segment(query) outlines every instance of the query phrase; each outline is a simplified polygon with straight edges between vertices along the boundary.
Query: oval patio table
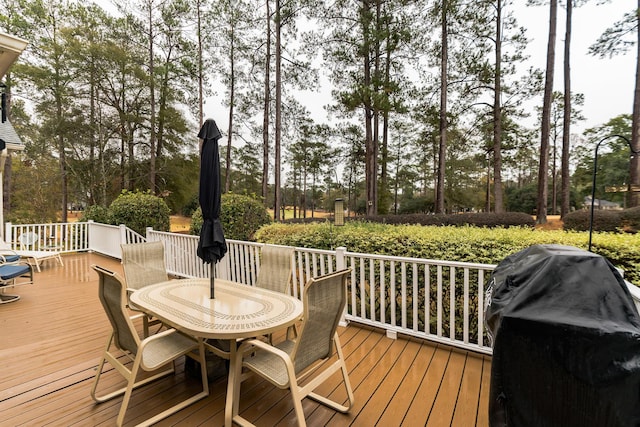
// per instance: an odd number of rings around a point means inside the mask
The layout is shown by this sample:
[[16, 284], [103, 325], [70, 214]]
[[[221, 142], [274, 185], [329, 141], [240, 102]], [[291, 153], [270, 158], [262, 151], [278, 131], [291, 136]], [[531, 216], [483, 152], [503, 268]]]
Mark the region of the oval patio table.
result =
[[210, 279], [179, 279], [159, 283], [142, 288], [133, 292], [131, 296], [131, 302], [146, 312], [159, 319], [164, 323], [198, 339], [208, 339], [229, 340], [230, 364], [225, 411], [225, 425], [232, 426], [231, 414], [233, 390], [233, 378], [236, 344], [236, 339], [254, 337], [268, 334], [290, 326], [301, 318], [303, 311], [303, 305], [301, 301], [289, 295], [219, 279], [215, 281], [215, 299], [210, 299]]

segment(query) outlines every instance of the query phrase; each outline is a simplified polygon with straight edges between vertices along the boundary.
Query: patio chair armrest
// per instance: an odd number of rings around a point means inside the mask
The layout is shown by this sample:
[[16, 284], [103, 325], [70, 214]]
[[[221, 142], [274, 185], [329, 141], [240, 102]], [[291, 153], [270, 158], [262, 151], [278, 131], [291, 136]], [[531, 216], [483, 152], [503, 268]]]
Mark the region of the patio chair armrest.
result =
[[290, 354], [286, 351], [276, 346], [262, 340], [258, 338], [254, 338], [243, 342], [243, 344], [238, 348], [237, 357], [242, 358], [245, 354], [255, 352], [258, 348], [272, 354], [282, 360], [287, 367], [287, 369], [291, 369], [293, 374], [293, 361]]
[[9, 249], [3, 249], [1, 254], [0, 252], [0, 264], [11, 263], [18, 263], [20, 259], [20, 258], [16, 261], [7, 261], [7, 256], [10, 255], [14, 257], [20, 257], [16, 251]]
[[239, 355], [243, 355], [247, 353], [252, 352], [259, 348], [269, 352], [281, 358], [286, 362], [287, 360], [291, 361], [290, 355], [284, 351], [280, 349], [269, 343], [257, 338], [247, 340], [243, 341], [237, 351]]

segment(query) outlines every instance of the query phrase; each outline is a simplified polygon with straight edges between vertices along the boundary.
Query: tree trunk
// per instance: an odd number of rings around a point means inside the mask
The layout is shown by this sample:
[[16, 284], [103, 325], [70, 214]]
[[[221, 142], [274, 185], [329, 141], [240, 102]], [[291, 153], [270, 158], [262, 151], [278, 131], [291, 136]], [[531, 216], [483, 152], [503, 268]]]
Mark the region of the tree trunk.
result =
[[447, 138], [447, 104], [448, 64], [448, 33], [447, 12], [448, 4], [447, 0], [443, 0], [441, 14], [441, 63], [440, 71], [441, 75], [440, 92], [439, 134], [439, 145], [436, 190], [436, 205], [435, 209], [436, 213], [445, 213], [445, 177]]
[[[383, 110], [382, 148], [381, 149], [381, 186], [383, 193], [383, 197], [386, 198], [389, 193], [389, 186], [388, 167], [389, 157], [389, 132], [390, 112], [388, 107]], [[392, 60], [391, 55], [392, 47], [389, 42], [390, 38], [389, 36], [386, 37], [387, 43], [386, 56], [384, 76], [385, 80], [385, 87], [391, 87], [390, 77]], [[385, 19], [385, 33], [388, 35], [392, 33], [389, 25], [390, 21], [389, 19]], [[385, 207], [389, 208], [385, 203]]]
[[564, 106], [562, 148], [561, 167], [561, 209], [560, 214], [562, 219], [570, 210], [570, 172], [569, 168], [570, 148], [571, 102], [571, 82], [570, 59], [570, 53], [572, 26], [572, 18], [573, 0], [567, 0], [564, 51]]
[[540, 158], [538, 180], [537, 223], [542, 224], [547, 223], [547, 210], [549, 154], [550, 122], [550, 116], [552, 97], [555, 54], [556, 29], [557, 11], [557, 0], [550, 0], [549, 34], [548, 39], [546, 69], [545, 84], [541, 128]]
[[[58, 147], [60, 159], [61, 187], [62, 187], [61, 220], [62, 223], [67, 223], [68, 189], [68, 181], [66, 161], [65, 143], [64, 136], [60, 130], [57, 131], [58, 137]], [[59, 91], [56, 91], [56, 112], [58, 123], [63, 123], [62, 102]]]
[[[58, 72], [61, 68], [59, 61], [60, 57], [56, 56], [54, 67], [56, 71], [56, 76], [53, 83], [55, 88], [54, 92], [55, 94], [56, 118], [57, 126], [55, 133], [57, 136], [57, 140], [59, 155], [59, 162], [61, 181], [61, 190], [62, 194], [61, 207], [61, 222], [66, 223], [67, 219], [68, 189], [67, 163], [66, 158], [64, 132], [62, 126], [64, 122], [62, 93], [63, 89], [60, 83]], [[58, 46], [57, 38], [59, 34], [55, 23], [53, 33], [53, 42], [54, 46]]]
[[235, 55], [234, 24], [232, 21], [231, 26], [231, 36], [229, 53], [230, 61], [230, 71], [229, 88], [230, 92], [229, 105], [229, 113], [228, 120], [229, 122], [227, 140], [227, 147], [225, 159], [226, 168], [225, 183], [225, 193], [230, 192], [231, 170], [231, 152], [232, 144], [233, 124], [233, 120], [235, 100]]
[[281, 21], [280, 0], [276, 0], [276, 50], [275, 54], [276, 68], [276, 79], [275, 122], [275, 145], [274, 168], [274, 185], [275, 189], [274, 206], [274, 220], [279, 222], [281, 218], [280, 214], [281, 194], [280, 184], [281, 152], [281, 87], [282, 83], [281, 78]]
[[203, 110], [204, 100], [204, 93], [203, 86], [204, 76], [203, 53], [202, 28], [201, 11], [202, 1], [198, 0], [196, 5], [197, 21], [197, 27], [198, 71], [198, 109], [199, 129], [204, 125], [204, 114]]
[[267, 24], [266, 33], [266, 46], [265, 69], [264, 92], [263, 125], [262, 135], [263, 137], [263, 162], [262, 185], [262, 195], [265, 207], [268, 205], [268, 185], [269, 149], [269, 124], [270, 102], [270, 77], [271, 39], [271, 20], [269, 4], [269, 0], [265, 0]]
[[[636, 46], [637, 50], [636, 57], [636, 75], [634, 95], [632, 119], [632, 149], [637, 152], [640, 148], [640, 27], [637, 26], [637, 35]], [[630, 181], [632, 185], [640, 185], [640, 155], [635, 155], [631, 157], [630, 166]], [[640, 193], [634, 192], [628, 192], [628, 207], [635, 207], [640, 205]], [[640, 24], [640, 0], [638, 0], [636, 12], [639, 26]]]
[[496, 63], [494, 73], [494, 85], [493, 126], [493, 141], [494, 171], [494, 209], [496, 213], [501, 213], [504, 211], [503, 196], [501, 177], [501, 166], [502, 162], [501, 157], [502, 121], [501, 98], [502, 87], [501, 84], [502, 73], [501, 66], [502, 57], [501, 53], [502, 43], [502, 9], [503, 7], [502, 0], [498, 0], [497, 4], [495, 61]]
[[149, 42], [149, 75], [150, 105], [150, 148], [149, 171], [149, 188], [153, 194], [156, 194], [156, 116], [155, 93], [155, 77], [154, 52], [153, 15], [153, 1], [149, 1], [148, 6], [148, 20], [149, 30], [148, 34]]
[[[364, 105], [365, 133], [365, 175], [366, 197], [366, 216], [373, 216], [377, 214], [378, 197], [377, 190], [378, 150], [377, 141], [373, 138], [372, 120], [374, 116], [371, 95], [367, 92], [363, 101]], [[370, 7], [368, 0], [363, 0], [362, 3], [361, 19], [363, 27], [364, 40], [363, 43], [364, 46], [363, 51], [364, 80], [363, 84], [365, 88], [369, 88], [372, 82], [371, 61], [369, 47], [371, 43], [371, 37], [367, 23], [366, 15]]]

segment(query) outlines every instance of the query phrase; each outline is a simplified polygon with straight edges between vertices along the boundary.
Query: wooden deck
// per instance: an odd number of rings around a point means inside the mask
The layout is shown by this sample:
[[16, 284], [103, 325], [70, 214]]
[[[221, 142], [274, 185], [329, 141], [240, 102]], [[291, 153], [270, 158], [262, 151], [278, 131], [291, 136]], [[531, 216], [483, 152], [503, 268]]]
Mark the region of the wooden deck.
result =
[[[8, 292], [21, 295], [20, 301], [0, 306], [0, 426], [109, 426], [114, 425], [121, 398], [95, 405], [89, 394], [96, 366], [111, 329], [97, 298], [97, 274], [89, 268], [93, 263], [121, 272], [120, 261], [93, 254], [65, 255], [63, 268], [53, 261], [45, 263], [40, 273], [35, 273], [35, 284], [18, 287]], [[413, 340], [387, 338], [383, 332], [352, 324], [339, 330], [355, 396], [355, 405], [348, 415], [336, 413], [307, 399], [304, 404], [308, 426], [423, 426], [488, 426], [487, 415], [491, 361], [488, 357]], [[252, 376], [242, 386], [240, 409], [242, 415], [259, 426], [295, 425], [295, 417], [288, 393]], [[199, 382], [185, 375], [183, 363], [179, 363], [176, 374], [134, 392], [124, 425], [134, 425], [185, 396], [199, 389]], [[161, 422], [158, 426], [222, 426], [226, 386], [226, 375], [211, 382], [211, 395]], [[321, 391], [339, 399], [345, 394], [335, 374], [335, 382], [324, 384]], [[113, 386], [124, 384], [116, 373], [109, 372], [102, 381]]]

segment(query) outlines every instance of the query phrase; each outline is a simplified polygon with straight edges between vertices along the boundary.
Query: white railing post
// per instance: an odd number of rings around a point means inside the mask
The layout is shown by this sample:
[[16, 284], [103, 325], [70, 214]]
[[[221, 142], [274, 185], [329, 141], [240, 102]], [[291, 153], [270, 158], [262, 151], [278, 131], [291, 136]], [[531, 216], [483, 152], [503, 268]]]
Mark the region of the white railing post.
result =
[[11, 222], [7, 222], [5, 225], [5, 233], [3, 237], [6, 243], [11, 244], [12, 240], [13, 242], [13, 237], [11, 232], [12, 228], [12, 226]]
[[[120, 248], [121, 243], [122, 244], [126, 244], [127, 242], [127, 228], [124, 224], [120, 224], [119, 226], [120, 244], [119, 246], [118, 244], [118, 248]], [[122, 256], [121, 254], [121, 250], [119, 249], [120, 254], [118, 258], [122, 259], [121, 258]]]
[[150, 239], [150, 235], [153, 231], [153, 227], [146, 227], [145, 237], [148, 242]]
[[337, 248], [336, 249], [336, 270], [338, 271], [343, 269], [346, 268], [345, 255], [347, 248], [345, 247], [339, 247]]
[[[339, 271], [346, 267], [345, 256], [347, 249], [346, 247], [338, 247], [335, 254], [336, 260], [336, 270]], [[342, 326], [347, 326], [346, 316], [348, 304], [345, 304], [345, 307], [339, 323], [341, 327]]]
[[92, 227], [93, 229], [94, 220], [89, 219], [87, 222], [87, 247], [89, 251], [89, 252], [93, 252]]

